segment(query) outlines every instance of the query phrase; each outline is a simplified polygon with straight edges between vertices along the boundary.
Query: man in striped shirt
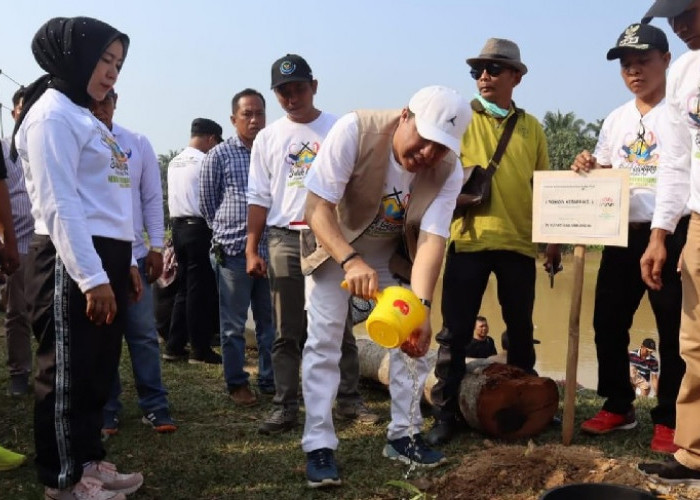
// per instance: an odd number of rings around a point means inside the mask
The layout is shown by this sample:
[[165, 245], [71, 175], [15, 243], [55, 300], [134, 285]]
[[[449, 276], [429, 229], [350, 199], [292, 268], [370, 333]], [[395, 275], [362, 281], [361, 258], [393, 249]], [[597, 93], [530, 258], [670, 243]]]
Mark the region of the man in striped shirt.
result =
[[[236, 131], [235, 135], [213, 148], [204, 159], [200, 173], [199, 194], [201, 212], [212, 232], [212, 262], [218, 287], [220, 332], [225, 382], [232, 401], [240, 406], [251, 406], [257, 404], [257, 396], [249, 387], [249, 374], [244, 370], [245, 356], [245, 327], [249, 306], [252, 306], [259, 356], [257, 385], [261, 393], [275, 394], [271, 354], [275, 331], [273, 318], [269, 280], [267, 276], [253, 278], [246, 273], [247, 205], [246, 197], [252, 144], [259, 131], [265, 126], [265, 101], [263, 96], [253, 89], [247, 88], [233, 96], [231, 121]], [[267, 238], [264, 234], [259, 244], [258, 253], [268, 261]]]

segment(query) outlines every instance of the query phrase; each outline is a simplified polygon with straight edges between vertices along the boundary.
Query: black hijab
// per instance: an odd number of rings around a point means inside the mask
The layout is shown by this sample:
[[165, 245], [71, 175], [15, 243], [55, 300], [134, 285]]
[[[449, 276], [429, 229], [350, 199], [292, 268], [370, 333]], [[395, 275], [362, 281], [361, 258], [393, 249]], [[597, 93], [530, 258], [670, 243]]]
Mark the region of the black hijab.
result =
[[35, 59], [41, 68], [48, 72], [27, 87], [22, 111], [14, 127], [11, 154], [12, 159], [16, 161], [17, 153], [14, 142], [14, 137], [28, 111], [44, 92], [49, 88], [53, 88], [61, 92], [77, 105], [88, 108], [92, 98], [87, 94], [87, 86], [97, 63], [108, 46], [116, 40], [122, 40], [125, 59], [129, 44], [129, 37], [111, 26], [99, 20], [87, 17], [64, 18], [58, 17], [49, 20], [39, 28], [32, 41], [31, 48]]

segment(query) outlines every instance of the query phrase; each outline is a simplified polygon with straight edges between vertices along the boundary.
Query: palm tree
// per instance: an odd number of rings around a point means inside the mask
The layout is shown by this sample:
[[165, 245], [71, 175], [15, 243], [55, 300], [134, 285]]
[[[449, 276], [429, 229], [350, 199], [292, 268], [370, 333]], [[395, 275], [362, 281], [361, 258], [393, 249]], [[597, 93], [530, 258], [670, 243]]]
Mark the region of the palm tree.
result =
[[547, 112], [544, 117], [543, 124], [544, 130], [554, 132], [562, 130], [572, 131], [579, 134], [583, 132], [585, 124], [585, 120], [577, 118], [574, 112], [569, 112], [563, 115], [558, 109], [556, 113], [551, 112]]
[[584, 129], [584, 133], [588, 133], [593, 137], [598, 138], [603, 125], [604, 119], [597, 119], [593, 122], [588, 123]]
[[557, 111], [546, 113], [543, 120], [543, 126], [547, 140], [550, 163], [550, 168], [557, 170], [565, 170], [569, 169], [573, 160], [578, 153], [585, 149], [591, 150], [595, 146], [596, 138], [587, 134], [591, 124], [586, 125], [585, 121], [576, 117], [574, 112], [564, 113]]

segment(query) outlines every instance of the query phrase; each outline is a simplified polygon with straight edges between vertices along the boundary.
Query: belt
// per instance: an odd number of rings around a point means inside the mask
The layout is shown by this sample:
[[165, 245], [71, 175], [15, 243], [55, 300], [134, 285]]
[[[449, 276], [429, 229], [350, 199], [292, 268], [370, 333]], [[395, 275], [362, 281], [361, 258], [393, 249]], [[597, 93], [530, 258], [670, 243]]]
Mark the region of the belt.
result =
[[271, 231], [277, 231], [287, 233], [299, 235], [301, 231], [297, 230], [279, 226], [270, 226], [269, 229]]
[[200, 217], [174, 217], [172, 218], [173, 222], [183, 224], [206, 224], [206, 222], [204, 218]]
[[630, 222], [629, 225], [629, 229], [634, 230], [650, 229], [651, 223], [651, 221], [647, 222]]

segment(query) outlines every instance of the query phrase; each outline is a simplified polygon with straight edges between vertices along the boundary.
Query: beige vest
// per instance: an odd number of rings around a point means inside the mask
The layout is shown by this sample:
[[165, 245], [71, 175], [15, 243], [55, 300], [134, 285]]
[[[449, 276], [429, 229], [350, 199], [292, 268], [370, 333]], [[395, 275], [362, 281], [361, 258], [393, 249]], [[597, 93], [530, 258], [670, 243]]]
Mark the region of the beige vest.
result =
[[[401, 110], [388, 111], [355, 111], [358, 118], [359, 141], [357, 158], [353, 172], [346, 186], [344, 194], [336, 208], [340, 228], [343, 235], [350, 244], [356, 241], [372, 223], [378, 214], [384, 190], [384, 184], [389, 164], [388, 158], [392, 148], [392, 139], [399, 122]], [[443, 187], [456, 165], [456, 157], [451, 150], [435, 168], [421, 171], [415, 176], [410, 189], [410, 200], [405, 214], [402, 243], [397, 250], [397, 254], [390, 262], [390, 270], [407, 281], [410, 279], [410, 267], [415, 256], [421, 220], [424, 213]], [[303, 274], [310, 274], [331, 256], [316, 241], [311, 230], [303, 230], [301, 236], [301, 260]], [[409, 260], [400, 256], [407, 256]]]

